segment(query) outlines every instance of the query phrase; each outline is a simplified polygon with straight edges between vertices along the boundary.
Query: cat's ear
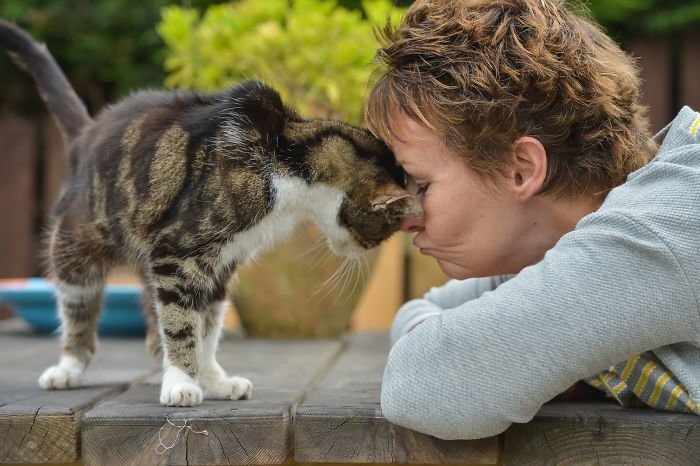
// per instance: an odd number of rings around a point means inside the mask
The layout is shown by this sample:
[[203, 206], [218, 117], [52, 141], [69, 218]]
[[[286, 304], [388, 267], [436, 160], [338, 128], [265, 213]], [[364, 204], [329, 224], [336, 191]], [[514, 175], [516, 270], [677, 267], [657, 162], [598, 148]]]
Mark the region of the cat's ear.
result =
[[417, 198], [406, 191], [398, 188], [397, 190], [392, 192], [379, 194], [372, 199], [371, 204], [374, 210], [384, 210], [389, 208], [401, 217], [406, 218], [423, 218], [423, 210], [421, 205]]

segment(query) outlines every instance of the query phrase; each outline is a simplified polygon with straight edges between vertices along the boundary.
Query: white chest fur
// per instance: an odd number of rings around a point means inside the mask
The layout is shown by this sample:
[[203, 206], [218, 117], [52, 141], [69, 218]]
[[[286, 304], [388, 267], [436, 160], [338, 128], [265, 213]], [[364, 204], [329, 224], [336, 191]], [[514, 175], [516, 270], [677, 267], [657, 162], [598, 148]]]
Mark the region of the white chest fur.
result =
[[335, 188], [323, 185], [310, 185], [300, 178], [286, 177], [277, 177], [272, 181], [276, 194], [275, 207], [261, 221], [249, 229], [236, 235], [221, 251], [221, 258], [222, 264], [227, 265], [233, 263], [242, 264], [254, 258], [256, 254], [270, 248], [278, 241], [288, 236], [299, 223], [310, 217], [314, 219], [321, 230], [331, 242], [342, 241], [347, 241], [348, 234], [345, 229], [339, 226], [337, 219], [339, 210], [343, 197], [343, 192]]

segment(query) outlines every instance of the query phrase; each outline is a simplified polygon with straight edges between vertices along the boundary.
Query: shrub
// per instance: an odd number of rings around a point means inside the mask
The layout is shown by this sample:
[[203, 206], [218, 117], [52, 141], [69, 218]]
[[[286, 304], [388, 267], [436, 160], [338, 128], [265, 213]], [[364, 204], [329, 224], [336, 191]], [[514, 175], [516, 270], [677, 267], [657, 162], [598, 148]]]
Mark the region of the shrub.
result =
[[[40, 41], [45, 42], [80, 96], [86, 101], [92, 112], [96, 111], [105, 103], [111, 102], [138, 88], [147, 87], [161, 87], [165, 76], [162, 66], [165, 48], [155, 30], [155, 24], [159, 21], [161, 9], [176, 0], [0, 0], [0, 17], [13, 21], [27, 30]], [[0, 51], [0, 73], [3, 83], [2, 99], [0, 106], [3, 110], [28, 114], [44, 113], [44, 106], [36, 95], [31, 80], [8, 59], [4, 51]], [[193, 0], [191, 4], [202, 7], [212, 4], [216, 0]]]
[[209, 6], [203, 14], [193, 9], [171, 6], [164, 9], [162, 21], [157, 29], [169, 49], [165, 65], [168, 75], [165, 82], [170, 87], [206, 90], [221, 88], [248, 78], [260, 79], [278, 90], [285, 102], [298, 109], [302, 114], [343, 119], [354, 122], [361, 121], [364, 96], [368, 79], [373, 69], [372, 58], [378, 46], [371, 27], [384, 25], [388, 15], [397, 20], [402, 12], [387, 0], [363, 1], [361, 9], [347, 9], [334, 1], [314, 0], [243, 0], [239, 2]]

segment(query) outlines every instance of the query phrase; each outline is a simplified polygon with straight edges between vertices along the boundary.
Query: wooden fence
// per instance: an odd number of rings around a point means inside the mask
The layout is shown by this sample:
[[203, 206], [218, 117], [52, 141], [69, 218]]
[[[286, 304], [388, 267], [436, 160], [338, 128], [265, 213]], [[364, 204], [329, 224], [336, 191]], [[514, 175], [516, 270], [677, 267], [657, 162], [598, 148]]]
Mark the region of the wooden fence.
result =
[[0, 120], [0, 278], [32, 276], [43, 272], [42, 240], [45, 226], [52, 205], [57, 196], [61, 183], [67, 174], [67, 159], [63, 153], [61, 137], [52, 121], [47, 117], [30, 120], [17, 117], [7, 117]]
[[[41, 247], [41, 238], [46, 219], [66, 172], [66, 159], [62, 153], [60, 136], [49, 118], [45, 117], [29, 120], [16, 117], [0, 118], [0, 278], [29, 276], [41, 274], [43, 270]], [[659, 38], [642, 40], [629, 45], [628, 50], [639, 59], [644, 85], [644, 101], [650, 108], [652, 128], [655, 132], [669, 121], [682, 105], [688, 105], [700, 110], [700, 60], [696, 59], [700, 45], [700, 32], [692, 32], [681, 39]], [[418, 271], [411, 271], [410, 276], [424, 288], [440, 278], [421, 279]]]

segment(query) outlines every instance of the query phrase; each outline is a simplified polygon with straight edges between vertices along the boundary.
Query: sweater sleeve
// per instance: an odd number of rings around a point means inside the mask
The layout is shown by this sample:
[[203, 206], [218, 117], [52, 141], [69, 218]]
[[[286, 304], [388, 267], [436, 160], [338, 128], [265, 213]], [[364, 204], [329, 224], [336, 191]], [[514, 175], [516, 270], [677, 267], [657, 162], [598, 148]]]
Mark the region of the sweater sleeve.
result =
[[398, 310], [391, 327], [390, 335], [392, 347], [398, 339], [429, 318], [439, 315], [442, 310], [452, 308], [479, 297], [485, 293], [493, 290], [513, 276], [504, 274], [504, 276], [484, 277], [462, 280], [451, 280], [441, 287], [432, 287], [422, 298], [408, 301]]
[[519, 274], [490, 293], [437, 313], [397, 341], [390, 351], [383, 379], [381, 402], [383, 414], [391, 422], [444, 439], [475, 439], [499, 434], [511, 424], [528, 422], [543, 404], [575, 382], [636, 354], [664, 345], [696, 339], [700, 331], [700, 317], [695, 296], [684, 272], [673, 254], [654, 232], [623, 214], [614, 211], [594, 214], [582, 220], [576, 230], [564, 236], [540, 263], [526, 268]]

